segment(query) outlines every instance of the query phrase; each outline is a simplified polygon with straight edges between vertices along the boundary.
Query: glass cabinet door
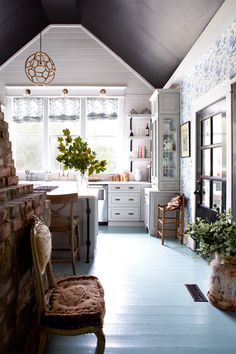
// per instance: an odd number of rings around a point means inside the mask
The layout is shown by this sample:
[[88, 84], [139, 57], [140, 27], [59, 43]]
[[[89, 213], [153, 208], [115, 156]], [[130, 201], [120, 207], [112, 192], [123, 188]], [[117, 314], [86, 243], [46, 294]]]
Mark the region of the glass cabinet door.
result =
[[162, 149], [160, 149], [161, 158], [160, 161], [160, 168], [162, 168], [162, 178], [166, 179], [174, 178], [178, 178], [178, 149], [177, 132], [178, 134], [177, 120], [173, 117], [168, 117], [161, 120], [160, 124], [161, 138]]
[[158, 134], [158, 128], [157, 119], [153, 119], [152, 122], [151, 136], [152, 140], [152, 144], [151, 159], [151, 163], [152, 169], [151, 173], [154, 178], [158, 176], [158, 169], [157, 171], [158, 165], [157, 156], [159, 155], [157, 154], [158, 148], [158, 138], [157, 140]]

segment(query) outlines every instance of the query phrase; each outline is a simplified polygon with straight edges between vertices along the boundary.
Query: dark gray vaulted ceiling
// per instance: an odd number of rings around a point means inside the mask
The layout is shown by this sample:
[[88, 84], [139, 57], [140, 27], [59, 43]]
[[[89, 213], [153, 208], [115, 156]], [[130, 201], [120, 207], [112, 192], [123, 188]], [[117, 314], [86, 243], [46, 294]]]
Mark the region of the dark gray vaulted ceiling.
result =
[[51, 24], [81, 24], [113, 51], [151, 84], [155, 87], [163, 87], [223, 3], [225, 0], [40, 0], [0, 0], [0, 66], [5, 62], [46, 27]]

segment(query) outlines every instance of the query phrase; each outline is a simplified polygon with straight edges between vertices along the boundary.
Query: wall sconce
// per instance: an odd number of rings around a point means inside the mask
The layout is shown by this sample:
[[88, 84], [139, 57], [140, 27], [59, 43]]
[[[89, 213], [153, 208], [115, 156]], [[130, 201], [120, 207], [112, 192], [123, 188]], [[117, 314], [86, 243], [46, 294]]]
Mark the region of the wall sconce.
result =
[[31, 82], [35, 85], [40, 86], [45, 86], [49, 84], [54, 78], [55, 77], [56, 67], [53, 61], [47, 53], [43, 52], [42, 53], [41, 46], [42, 48], [41, 37], [41, 32], [40, 34], [40, 50], [35, 53], [31, 54], [26, 60], [25, 65], [25, 71], [26, 75]]
[[27, 97], [31, 95], [31, 90], [30, 89], [26, 89], [24, 93], [24, 96], [28, 96]]
[[105, 89], [101, 89], [100, 92], [100, 96], [105, 96], [106, 94], [106, 90]]
[[66, 88], [62, 90], [63, 96], [67, 96], [69, 93], [68, 88], [67, 90]]

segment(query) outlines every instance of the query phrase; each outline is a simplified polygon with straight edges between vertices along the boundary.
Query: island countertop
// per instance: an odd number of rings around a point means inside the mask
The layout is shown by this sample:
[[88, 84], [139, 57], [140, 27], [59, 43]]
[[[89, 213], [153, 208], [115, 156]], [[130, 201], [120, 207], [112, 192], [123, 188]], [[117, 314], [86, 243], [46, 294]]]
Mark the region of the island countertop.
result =
[[[96, 188], [94, 189], [90, 188], [81, 190], [77, 191], [76, 185], [76, 181], [64, 180], [57, 180], [43, 181], [36, 180], [38, 181], [19, 181], [19, 184], [33, 184], [35, 188], [41, 186], [55, 186], [59, 187], [57, 188], [49, 193], [54, 194], [53, 191], [55, 191], [55, 194], [58, 194], [58, 188], [61, 194], [66, 193], [73, 193], [78, 192], [78, 196], [81, 197], [91, 197], [95, 196], [96, 197], [98, 192], [97, 192]], [[145, 187], [151, 187], [151, 182], [143, 181], [121, 181], [99, 180], [101, 181], [96, 180], [92, 181], [93, 180], [89, 180], [88, 185], [112, 185], [117, 184], [124, 185], [126, 184], [141, 185]]]
[[148, 184], [146, 185], [151, 185], [151, 182], [143, 181], [109, 181], [103, 180], [97, 181], [97, 180], [95, 181], [89, 180], [89, 184], [105, 184], [109, 185], [116, 184], [135, 184], [144, 185]]
[[62, 181], [56, 180], [54, 181], [20, 181], [19, 184], [33, 184], [34, 188], [45, 187], [51, 187], [55, 186], [57, 188], [50, 190], [52, 191], [45, 189], [46, 190], [41, 189], [42, 193], [44, 191], [48, 194], [52, 195], [56, 195], [61, 194], [61, 195], [71, 193], [78, 193], [78, 198], [97, 198], [98, 194], [98, 189], [87, 188], [85, 189], [77, 190], [76, 185], [76, 181]]

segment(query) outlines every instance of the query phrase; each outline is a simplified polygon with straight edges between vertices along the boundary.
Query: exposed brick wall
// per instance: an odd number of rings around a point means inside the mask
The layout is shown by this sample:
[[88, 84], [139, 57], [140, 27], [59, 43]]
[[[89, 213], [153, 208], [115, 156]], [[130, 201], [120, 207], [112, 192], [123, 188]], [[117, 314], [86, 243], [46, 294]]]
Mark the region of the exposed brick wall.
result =
[[35, 287], [30, 244], [30, 229], [32, 217], [35, 214], [39, 216], [47, 211], [46, 193], [33, 193], [33, 185], [18, 185], [18, 179], [12, 157], [11, 144], [9, 140], [8, 125], [4, 120], [4, 115], [0, 111], [0, 354], [33, 354], [37, 351], [38, 328], [38, 317], [35, 293]]
[[18, 181], [18, 177], [16, 175], [16, 170], [14, 166], [14, 161], [12, 158], [12, 150], [11, 143], [9, 139], [8, 123], [4, 121], [4, 116], [3, 112], [0, 112], [0, 188], [10, 186], [17, 185]]

